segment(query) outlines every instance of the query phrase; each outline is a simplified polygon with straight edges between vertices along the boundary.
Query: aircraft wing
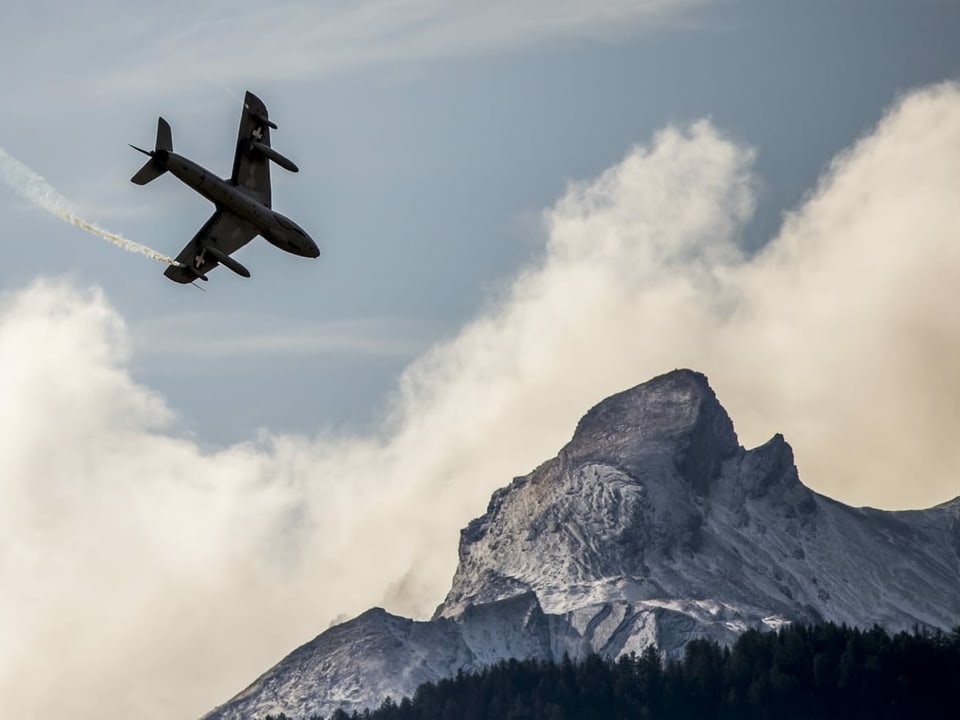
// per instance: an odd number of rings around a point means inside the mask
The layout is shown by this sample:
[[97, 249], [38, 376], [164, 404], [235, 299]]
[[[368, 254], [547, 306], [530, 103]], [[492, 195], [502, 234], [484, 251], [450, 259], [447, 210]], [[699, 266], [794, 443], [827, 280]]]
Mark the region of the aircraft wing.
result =
[[232, 184], [244, 189], [267, 207], [271, 207], [271, 194], [269, 164], [269, 159], [263, 152], [257, 149], [256, 145], [270, 147], [270, 127], [277, 127], [269, 121], [266, 107], [260, 99], [248, 91], [245, 96], [239, 129], [237, 145], [231, 179]]
[[[187, 267], [169, 266], [163, 274], [171, 280], [181, 283], [190, 283], [197, 279], [198, 273], [204, 276], [221, 262], [237, 273], [246, 276], [250, 275], [244, 267], [228, 256], [252, 240], [259, 232], [255, 226], [235, 215], [218, 209], [176, 257], [176, 261]], [[189, 268], [194, 268], [197, 272], [192, 272]]]

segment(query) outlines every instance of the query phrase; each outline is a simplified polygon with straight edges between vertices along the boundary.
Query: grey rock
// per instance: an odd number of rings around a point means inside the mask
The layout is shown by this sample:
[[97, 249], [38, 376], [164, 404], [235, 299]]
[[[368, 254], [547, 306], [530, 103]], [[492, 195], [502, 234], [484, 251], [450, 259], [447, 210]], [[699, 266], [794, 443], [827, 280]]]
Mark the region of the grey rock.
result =
[[582, 658], [592, 651], [610, 659], [657, 644], [666, 655], [680, 656], [687, 641], [704, 636], [728, 644], [748, 628], [774, 629], [786, 623], [830, 621], [858, 626], [879, 624], [893, 631], [916, 626], [949, 629], [960, 624], [960, 498], [926, 510], [894, 512], [847, 506], [807, 489], [800, 481], [790, 446], [780, 434], [751, 451], [740, 447], [731, 421], [701, 373], [679, 369], [602, 401], [582, 418], [571, 440], [557, 456], [493, 494], [485, 514], [471, 522], [461, 533], [458, 565], [450, 591], [430, 622], [415, 622], [375, 609], [328, 631], [289, 655], [236, 697], [206, 716], [210, 720], [257, 718], [282, 711], [291, 717], [376, 706], [386, 697], [409, 696], [420, 682], [448, 677], [508, 658]]

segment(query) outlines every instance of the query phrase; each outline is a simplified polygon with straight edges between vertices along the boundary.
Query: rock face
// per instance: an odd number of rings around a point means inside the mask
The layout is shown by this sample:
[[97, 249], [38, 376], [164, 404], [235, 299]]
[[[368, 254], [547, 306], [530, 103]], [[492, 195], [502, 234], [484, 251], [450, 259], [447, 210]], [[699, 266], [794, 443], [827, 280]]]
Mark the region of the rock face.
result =
[[731, 421], [701, 374], [680, 369], [605, 400], [583, 416], [570, 443], [553, 459], [494, 493], [486, 513], [462, 530], [458, 565], [449, 594], [430, 622], [415, 622], [375, 609], [328, 631], [289, 655], [242, 693], [206, 716], [211, 720], [254, 718], [282, 711], [292, 717], [377, 706], [388, 694], [398, 700], [421, 684], [511, 657], [552, 659], [598, 653], [610, 659], [654, 644], [676, 656], [690, 639], [704, 636], [728, 643], [746, 629], [823, 620], [898, 630], [920, 625], [948, 629], [960, 624], [960, 498], [928, 510], [896, 512], [851, 508], [809, 490], [799, 481], [791, 449], [780, 434], [749, 452], [740, 447]]

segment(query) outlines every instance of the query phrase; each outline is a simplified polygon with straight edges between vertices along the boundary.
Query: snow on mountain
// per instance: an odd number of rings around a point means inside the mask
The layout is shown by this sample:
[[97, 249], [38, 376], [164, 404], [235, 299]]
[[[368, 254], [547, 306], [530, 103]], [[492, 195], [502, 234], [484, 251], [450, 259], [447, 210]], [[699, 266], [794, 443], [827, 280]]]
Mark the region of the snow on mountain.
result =
[[572, 439], [555, 458], [494, 493], [486, 512], [462, 530], [458, 565], [449, 594], [430, 622], [415, 622], [375, 609], [333, 628], [290, 654], [235, 698], [206, 716], [210, 720], [257, 718], [282, 711], [293, 717], [378, 705], [388, 694], [399, 700], [421, 684], [510, 657], [556, 659], [596, 652], [611, 658], [655, 644], [675, 656], [692, 637], [708, 637], [727, 643], [748, 628], [776, 628], [786, 622], [826, 620], [864, 626], [878, 623], [893, 631], [917, 625], [950, 628], [960, 624], [960, 498], [926, 510], [895, 512], [847, 506], [809, 490], [799, 480], [791, 449], [780, 434], [752, 451], [740, 448], [732, 423], [702, 374], [679, 369], [607, 399], [583, 416]]

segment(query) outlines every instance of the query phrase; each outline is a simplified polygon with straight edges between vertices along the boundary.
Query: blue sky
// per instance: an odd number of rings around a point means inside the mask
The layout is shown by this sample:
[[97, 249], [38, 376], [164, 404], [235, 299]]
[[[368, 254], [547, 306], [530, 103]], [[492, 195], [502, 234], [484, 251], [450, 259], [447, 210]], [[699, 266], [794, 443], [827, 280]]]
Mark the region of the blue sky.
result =
[[0, 265], [0, 414], [5, 430], [0, 445], [0, 632], [0, 692], [10, 713], [88, 718], [197, 716], [240, 689], [278, 658], [331, 623], [375, 605], [423, 618], [442, 599], [455, 565], [457, 531], [485, 508], [489, 493], [558, 452], [584, 411], [604, 397], [680, 365], [705, 371], [748, 447], [784, 432], [806, 484], [847, 502], [895, 508], [929, 506], [957, 495], [960, 247], [956, 197], [960, 190], [960, 6], [952, 2], [544, 1], [468, 3], [397, 0], [305, 3], [8, 3], [0, 35], [6, 94], [0, 147], [44, 176], [90, 220], [168, 254], [175, 255], [212, 212], [208, 203], [169, 176], [141, 188], [128, 183], [141, 161], [127, 145], [152, 143], [158, 114], [170, 121], [176, 150], [214, 171], [228, 175], [243, 91], [256, 91], [279, 126], [272, 143], [301, 167], [299, 175], [274, 170], [274, 206], [309, 231], [323, 249], [317, 261], [290, 256], [257, 239], [238, 254], [251, 280], [217, 269], [203, 293], [165, 280], [162, 266], [64, 224], [0, 185], [5, 262]]
[[540, 213], [560, 196], [569, 182], [593, 177], [664, 124], [710, 117], [719, 128], [757, 150], [758, 208], [744, 241], [759, 246], [773, 235], [782, 213], [800, 201], [831, 157], [868, 129], [901, 92], [957, 72], [956, 7], [949, 3], [609, 3], [606, 18], [575, 3], [494, 3], [484, 12], [444, 3], [281, 4], [266, 14], [255, 4], [174, 4], [160, 8], [86, 2], [83, 12], [56, 4], [15, 4], [4, 48], [5, 66], [24, 68], [11, 79], [5, 148], [45, 176], [88, 215], [117, 232], [174, 255], [210, 214], [209, 204], [169, 177], [144, 189], [126, 183], [139, 161], [125, 143], [150, 143], [158, 113], [173, 123], [175, 148], [213, 170], [228, 174], [241, 95], [248, 87], [263, 96], [280, 126], [273, 143], [303, 168], [297, 177], [275, 168], [275, 205], [318, 237], [324, 254], [315, 264], [281, 255], [262, 241], [242, 251], [255, 275], [250, 284], [220, 272], [208, 295], [155, 280], [158, 268], [27, 209], [12, 193], [0, 196], [13, 235], [45, 240], [11, 242], [0, 282], [13, 289], [40, 275], [63, 275], [102, 287], [126, 317], [139, 346], [133, 362], [138, 378], [162, 391], [179, 412], [184, 428], [215, 444], [243, 440], [263, 427], [309, 433], [326, 426], [370, 427], [380, 416], [400, 371], [428, 345], [450, 336], [541, 251]]

